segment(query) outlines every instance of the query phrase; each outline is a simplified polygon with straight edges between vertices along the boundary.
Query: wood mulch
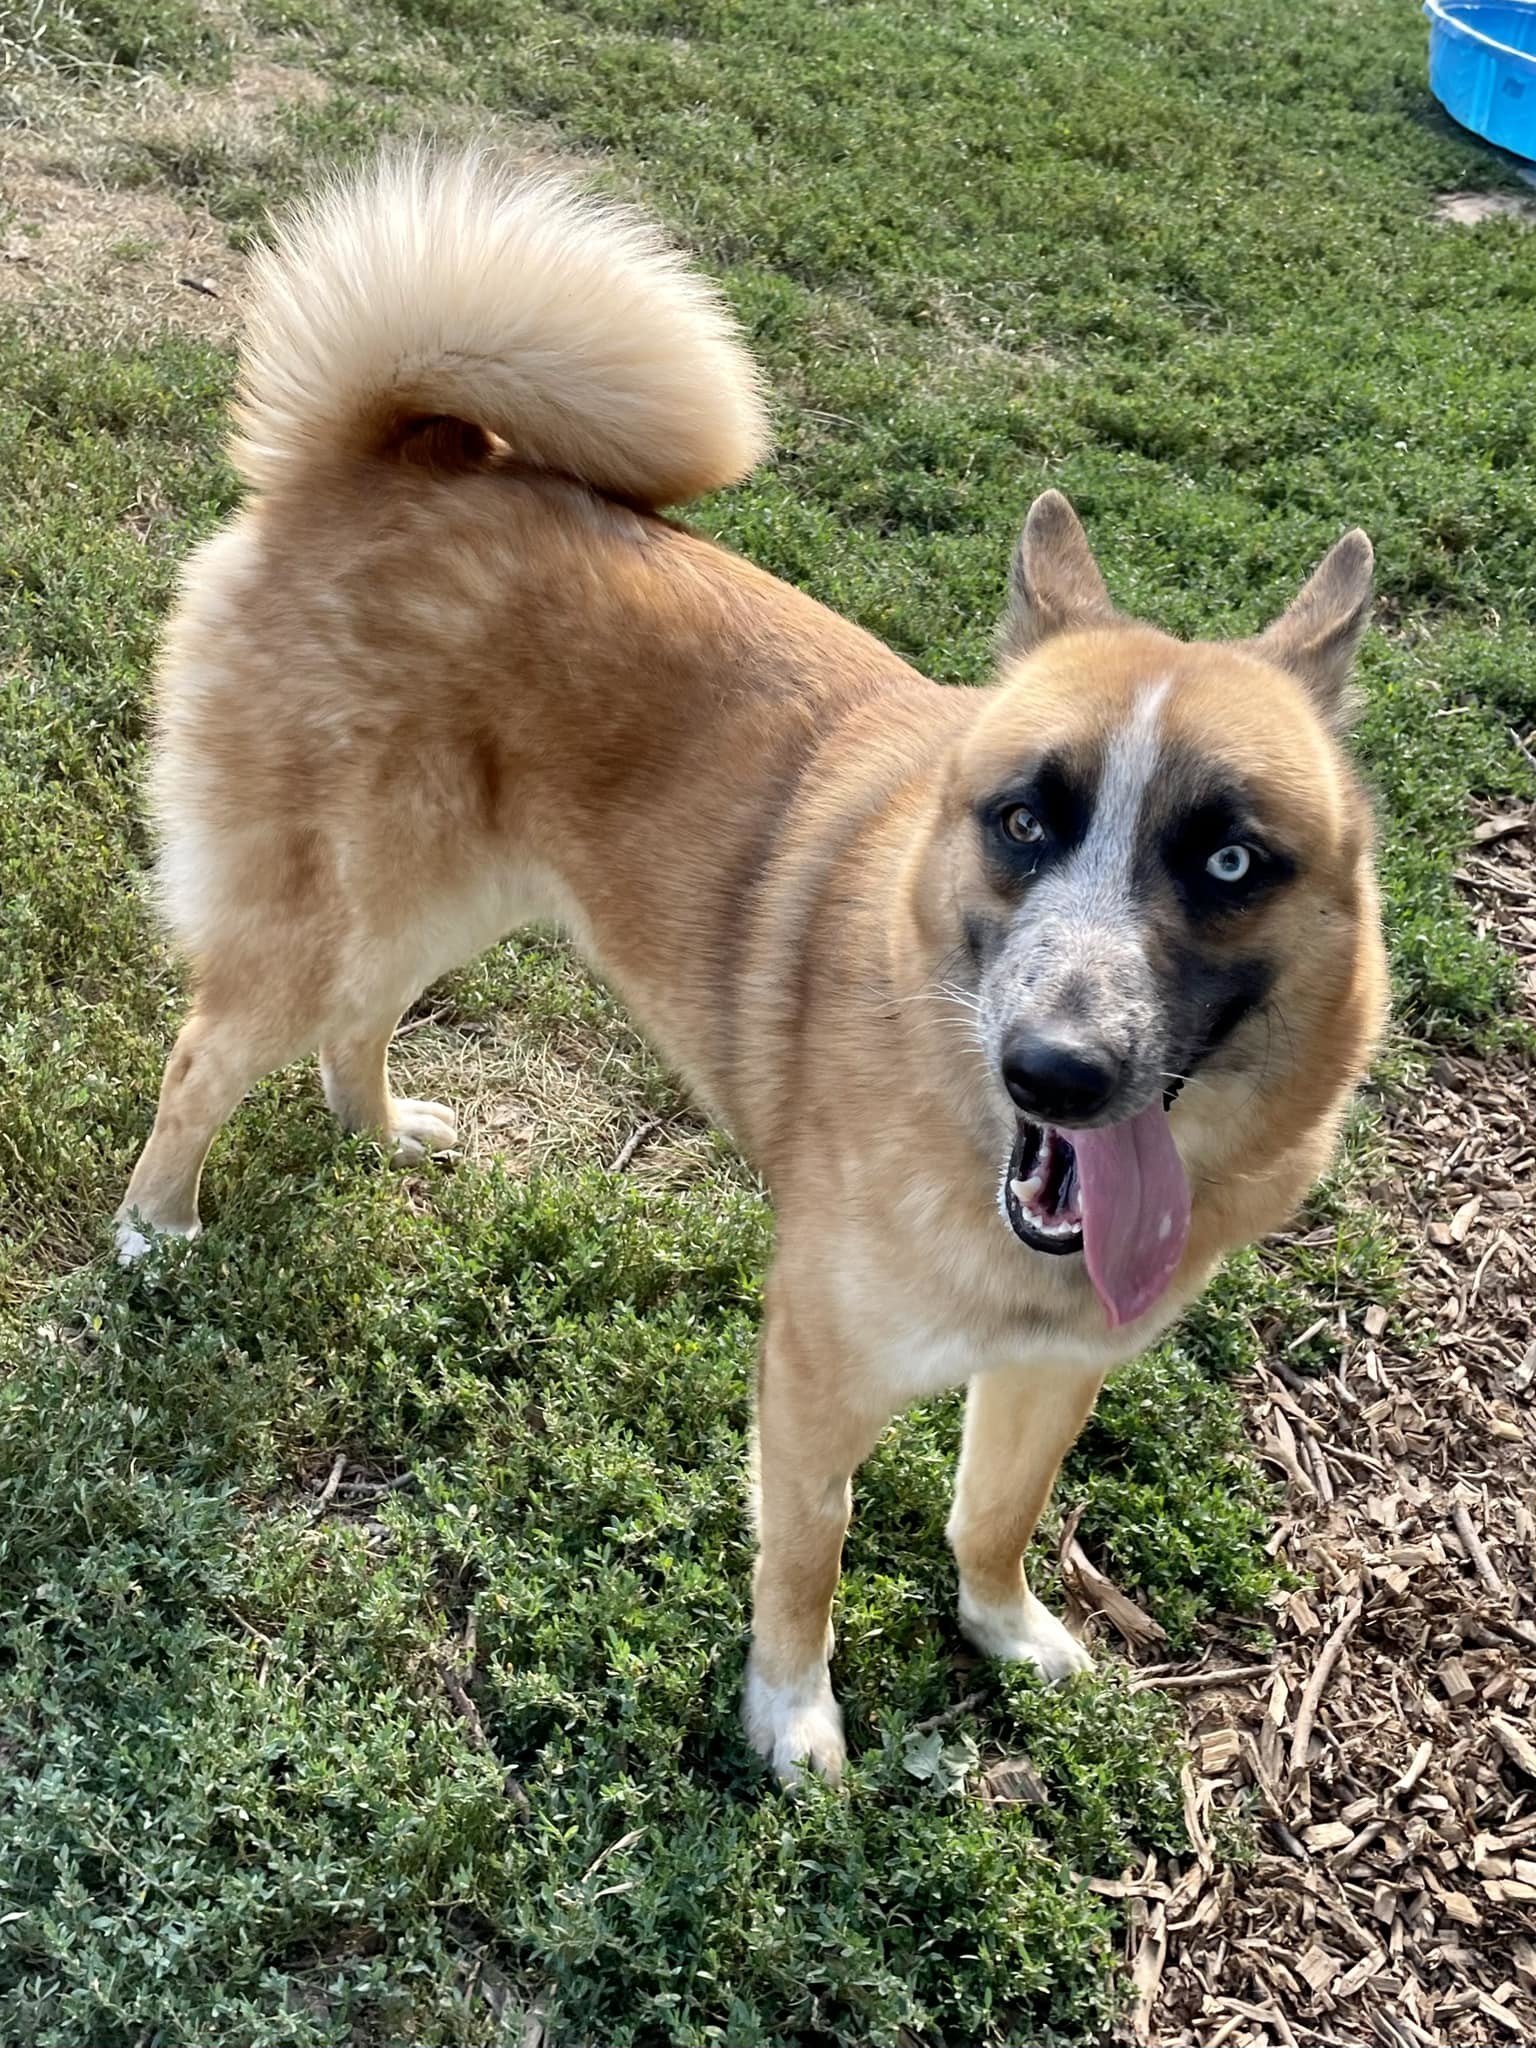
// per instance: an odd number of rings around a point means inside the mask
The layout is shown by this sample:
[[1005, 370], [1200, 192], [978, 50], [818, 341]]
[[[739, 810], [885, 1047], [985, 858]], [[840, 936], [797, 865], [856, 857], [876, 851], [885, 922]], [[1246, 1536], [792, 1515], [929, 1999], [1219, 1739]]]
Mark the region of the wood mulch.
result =
[[[1536, 1072], [1525, 1054], [1441, 1058], [1385, 1106], [1385, 1177], [1374, 1198], [1418, 1249], [1396, 1302], [1335, 1309], [1340, 1363], [1323, 1377], [1297, 1372], [1288, 1355], [1318, 1333], [1277, 1333], [1246, 1394], [1256, 1447], [1287, 1489], [1271, 1547], [1302, 1587], [1278, 1601], [1273, 1655], [1258, 1663], [1215, 1635], [1200, 1666], [1145, 1668], [1137, 1682], [1171, 1686], [1186, 1706], [1191, 1758], [1184, 1789], [1193, 1856], [1157, 1862], [1098, 1888], [1128, 1900], [1128, 1954], [1137, 1998], [1124, 2040], [1205, 2048], [1377, 2043], [1388, 2048], [1536, 2041], [1536, 1243], [1530, 1224], [1536, 1177]], [[1509, 809], [1479, 825], [1459, 875], [1480, 925], [1518, 955], [1524, 1015], [1536, 1022], [1536, 811]]]

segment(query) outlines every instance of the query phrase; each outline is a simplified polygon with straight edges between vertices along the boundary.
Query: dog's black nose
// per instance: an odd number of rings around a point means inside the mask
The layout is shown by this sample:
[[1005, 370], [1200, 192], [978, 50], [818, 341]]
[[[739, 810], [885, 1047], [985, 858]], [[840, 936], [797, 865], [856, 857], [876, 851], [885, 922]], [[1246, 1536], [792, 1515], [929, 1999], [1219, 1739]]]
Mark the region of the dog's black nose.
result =
[[1121, 1077], [1122, 1061], [1102, 1047], [1057, 1039], [1033, 1030], [1017, 1029], [1004, 1046], [1001, 1061], [1002, 1076], [1011, 1098], [1028, 1117], [1048, 1124], [1080, 1122], [1095, 1115], [1108, 1103]]

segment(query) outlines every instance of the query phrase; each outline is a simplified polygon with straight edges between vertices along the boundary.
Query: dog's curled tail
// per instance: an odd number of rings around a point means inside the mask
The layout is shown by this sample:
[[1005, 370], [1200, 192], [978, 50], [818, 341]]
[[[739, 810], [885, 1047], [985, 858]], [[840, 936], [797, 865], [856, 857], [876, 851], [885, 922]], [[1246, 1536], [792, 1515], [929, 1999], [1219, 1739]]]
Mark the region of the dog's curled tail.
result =
[[[335, 182], [299, 208], [254, 260], [233, 452], [238, 469], [261, 492], [290, 490], [340, 462], [405, 456], [425, 423], [457, 423], [498, 436], [519, 457], [648, 507], [680, 502], [743, 477], [763, 454], [768, 432], [757, 374], [722, 301], [641, 216], [587, 194], [567, 175], [518, 169], [476, 150], [439, 155], [420, 147], [388, 156], [360, 175]], [[456, 437], [433, 434], [434, 455]]]

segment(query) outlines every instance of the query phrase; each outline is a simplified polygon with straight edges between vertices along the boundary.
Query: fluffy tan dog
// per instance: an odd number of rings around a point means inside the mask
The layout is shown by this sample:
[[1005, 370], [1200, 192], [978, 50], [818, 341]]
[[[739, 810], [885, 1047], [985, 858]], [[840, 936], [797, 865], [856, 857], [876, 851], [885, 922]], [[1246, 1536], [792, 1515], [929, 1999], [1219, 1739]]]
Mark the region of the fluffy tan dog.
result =
[[855, 1468], [902, 1405], [963, 1381], [971, 1388], [951, 1532], [964, 1627], [983, 1650], [1063, 1677], [1087, 1659], [1026, 1586], [1022, 1558], [1059, 1466], [1105, 1375], [1168, 1327], [1227, 1250], [1282, 1222], [1324, 1164], [1382, 1020], [1385, 987], [1367, 808], [1335, 736], [1348, 665], [1368, 609], [1371, 548], [1358, 532], [1339, 542], [1283, 617], [1256, 641], [1187, 645], [1115, 614], [1074, 513], [1055, 492], [1035, 503], [1018, 549], [992, 689], [936, 687], [860, 630], [655, 510], [743, 476], [766, 445], [755, 373], [715, 296], [641, 223], [554, 180], [466, 156], [409, 154], [322, 194], [256, 262], [234, 455], [251, 489], [245, 511], [189, 562], [160, 672], [153, 778], [164, 914], [195, 969], [196, 1004], [167, 1065], [155, 1127], [119, 1212], [122, 1255], [197, 1229], [199, 1170], [219, 1125], [259, 1076], [318, 1047], [326, 1098], [347, 1130], [375, 1130], [408, 1160], [454, 1145], [450, 1111], [390, 1094], [385, 1053], [399, 1014], [433, 978], [530, 920], [561, 923], [767, 1180], [779, 1218], [758, 1385], [759, 1558], [745, 1728], [780, 1773], [839, 1771], [844, 1740], [829, 1677], [830, 1619]]

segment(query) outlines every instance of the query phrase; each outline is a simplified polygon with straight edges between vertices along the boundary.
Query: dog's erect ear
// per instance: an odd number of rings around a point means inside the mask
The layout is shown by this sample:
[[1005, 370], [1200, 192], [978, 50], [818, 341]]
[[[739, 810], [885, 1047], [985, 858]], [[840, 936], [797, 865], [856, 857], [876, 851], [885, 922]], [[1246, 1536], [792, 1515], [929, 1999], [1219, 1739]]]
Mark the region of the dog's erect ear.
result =
[[1021, 656], [1058, 632], [1112, 623], [1116, 615], [1083, 528], [1067, 499], [1054, 489], [1041, 495], [1031, 507], [1010, 567], [1008, 605], [999, 632], [999, 653], [1005, 658]]
[[1323, 718], [1334, 728], [1347, 724], [1349, 708], [1347, 685], [1352, 659], [1370, 612], [1374, 555], [1371, 544], [1363, 531], [1356, 529], [1343, 536], [1328, 553], [1284, 614], [1255, 641], [1255, 649], [1265, 658], [1293, 674], [1305, 685]]

